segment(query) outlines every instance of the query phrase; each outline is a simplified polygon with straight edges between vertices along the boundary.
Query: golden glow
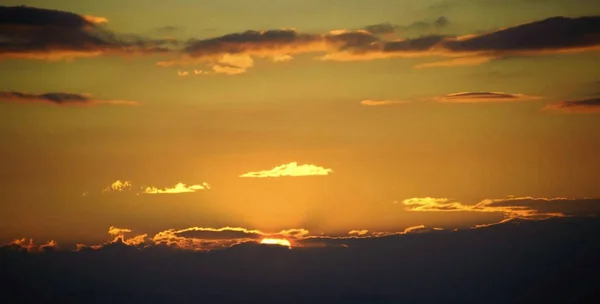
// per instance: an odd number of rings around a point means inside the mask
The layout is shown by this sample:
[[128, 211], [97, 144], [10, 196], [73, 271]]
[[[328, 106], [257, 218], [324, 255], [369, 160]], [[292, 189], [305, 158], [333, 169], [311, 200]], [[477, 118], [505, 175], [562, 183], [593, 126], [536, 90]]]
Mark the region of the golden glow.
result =
[[276, 245], [283, 246], [291, 248], [291, 244], [288, 240], [284, 239], [269, 238], [265, 238], [261, 240], [261, 244], [272, 245]]

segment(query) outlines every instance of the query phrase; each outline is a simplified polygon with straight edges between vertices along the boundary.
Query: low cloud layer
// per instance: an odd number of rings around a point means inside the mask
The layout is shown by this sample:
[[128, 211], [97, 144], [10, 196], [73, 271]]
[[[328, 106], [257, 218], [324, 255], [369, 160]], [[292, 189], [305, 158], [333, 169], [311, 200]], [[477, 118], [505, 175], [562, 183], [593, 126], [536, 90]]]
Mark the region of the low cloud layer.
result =
[[[507, 57], [590, 51], [600, 50], [600, 16], [574, 18], [556, 17], [505, 28], [482, 34], [459, 36], [451, 36], [432, 33], [413, 38], [395, 39], [387, 39], [379, 35], [396, 31], [399, 27], [388, 23], [369, 26], [360, 30], [334, 30], [324, 34], [302, 33], [292, 29], [282, 29], [258, 31], [247, 31], [206, 39], [188, 41], [179, 59], [159, 62], [158, 66], [168, 66], [198, 64], [207, 64], [213, 72], [233, 75], [246, 72], [253, 64], [242, 64], [231, 62], [222, 63], [229, 56], [241, 58], [273, 58], [285, 58], [290, 61], [293, 55], [310, 53], [319, 54], [319, 60], [349, 61], [391, 58], [435, 57], [447, 59], [417, 65], [418, 68], [465, 65], [476, 65]], [[444, 17], [432, 23], [417, 23], [413, 27], [443, 27], [449, 22]]]
[[597, 98], [592, 98], [566, 101], [550, 104], [545, 106], [543, 110], [550, 111], [560, 112], [565, 113], [600, 113], [600, 97], [595, 97]]
[[438, 102], [455, 103], [479, 103], [502, 102], [510, 102], [523, 101], [537, 99], [537, 97], [520, 94], [514, 94], [499, 92], [459, 92], [435, 98]]
[[22, 103], [45, 103], [66, 106], [91, 106], [104, 104], [113, 105], [123, 105], [132, 106], [139, 105], [139, 102], [135, 101], [121, 100], [106, 100], [93, 98], [91, 95], [59, 92], [36, 94], [11, 91], [0, 92], [0, 101]]
[[0, 6], [0, 36], [3, 40], [0, 44], [0, 58], [15, 58], [52, 60], [69, 59], [77, 57], [92, 57], [107, 54], [120, 54], [127, 55], [136, 54], [163, 53], [167, 52], [173, 41], [169, 40], [154, 40], [132, 35], [116, 34], [105, 28], [104, 24], [108, 23], [108, 19], [96, 16], [82, 15], [64, 11], [30, 7], [26, 6]]
[[323, 176], [331, 174], [334, 170], [325, 168], [310, 164], [298, 165], [297, 162], [293, 162], [275, 167], [273, 169], [261, 171], [254, 172], [250, 172], [240, 175], [240, 177], [255, 178], [277, 177], [296, 176]]

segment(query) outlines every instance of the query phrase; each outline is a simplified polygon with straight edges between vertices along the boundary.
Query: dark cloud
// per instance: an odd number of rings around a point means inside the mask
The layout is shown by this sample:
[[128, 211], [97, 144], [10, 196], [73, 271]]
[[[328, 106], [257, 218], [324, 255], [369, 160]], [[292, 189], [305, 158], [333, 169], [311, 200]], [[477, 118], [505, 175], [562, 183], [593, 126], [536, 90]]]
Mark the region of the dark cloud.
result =
[[118, 100], [107, 100], [93, 99], [90, 95], [69, 93], [60, 92], [37, 94], [10, 91], [8, 92], [0, 92], [0, 101], [14, 102], [35, 103], [37, 102], [42, 103], [49, 103], [59, 105], [94, 105], [103, 104], [126, 105], [135, 105], [140, 104], [136, 101]]
[[574, 100], [565, 101], [547, 105], [544, 110], [552, 111], [556, 111], [568, 113], [600, 113], [600, 97], [593, 98]]
[[592, 47], [600, 47], [600, 16], [592, 16], [588, 17], [571, 18], [563, 17], [556, 17], [512, 27], [473, 37], [461, 40], [449, 41], [444, 45], [451, 51], [465, 52], [478, 51], [505, 52], [536, 52], [553, 51], [574, 49]]
[[176, 233], [174, 235], [189, 238], [193, 238], [213, 240], [226, 239], [259, 239], [265, 236], [259, 232], [254, 232], [250, 230], [246, 230], [220, 229], [206, 229], [204, 230], [189, 230]]
[[408, 40], [388, 42], [384, 44], [383, 49], [384, 52], [413, 52], [426, 51], [430, 49], [444, 40], [445, 36], [426, 36]]
[[436, 98], [439, 102], [460, 103], [469, 103], [492, 102], [507, 102], [522, 101], [527, 100], [536, 99], [536, 97], [522, 94], [514, 94], [499, 92], [458, 92], [460, 93], [455, 93]]
[[485, 228], [464, 230], [339, 240], [318, 240], [328, 246], [308, 246], [289, 249], [279, 246], [267, 246], [254, 243], [242, 243], [227, 249], [208, 253], [181, 250], [164, 246], [137, 247], [115, 242], [96, 250], [36, 252], [24, 252], [11, 247], [0, 247], [2, 266], [0, 291], [5, 299], [19, 299], [19, 303], [67, 302], [72, 303], [277, 303], [441, 303], [511, 303], [530, 302], [559, 303], [596, 303], [600, 298], [596, 288], [600, 283], [599, 270], [600, 240], [597, 236], [600, 226], [598, 219], [562, 218], [542, 221], [517, 220]]
[[267, 30], [265, 31], [247, 31], [240, 33], [230, 34], [215, 38], [200, 40], [192, 40], [188, 41], [184, 51], [192, 57], [221, 55], [226, 53], [229, 54], [234, 54], [250, 52], [257, 52], [282, 49], [288, 47], [297, 47], [310, 44], [316, 40], [316, 36], [308, 34], [301, 34], [293, 30]]
[[40, 59], [58, 59], [97, 56], [103, 54], [122, 54], [161, 53], [169, 51], [168, 46], [174, 42], [170, 40], [154, 40], [132, 35], [116, 34], [106, 29], [100, 24], [108, 22], [107, 18], [80, 15], [63, 11], [37, 8], [25, 6], [18, 6], [12, 7], [0, 6], [0, 54], [0, 58], [5, 57]]
[[424, 32], [434, 29], [439, 29], [447, 26], [451, 23], [448, 18], [444, 16], [441, 16], [436, 19], [430, 22], [424, 21], [419, 21], [412, 23], [408, 25], [396, 25], [389, 22], [371, 25], [364, 27], [364, 31], [365, 30], [375, 35], [384, 34], [388, 34], [393, 33], [397, 31], [411, 31]]

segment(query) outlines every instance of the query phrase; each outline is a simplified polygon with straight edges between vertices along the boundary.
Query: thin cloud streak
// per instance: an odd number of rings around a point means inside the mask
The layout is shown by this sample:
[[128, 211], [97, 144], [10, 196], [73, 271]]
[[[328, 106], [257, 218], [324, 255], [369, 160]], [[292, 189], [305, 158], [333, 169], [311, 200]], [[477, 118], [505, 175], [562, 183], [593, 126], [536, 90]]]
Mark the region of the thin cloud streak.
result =
[[362, 100], [359, 104], [366, 106], [385, 106], [401, 104], [405, 104], [410, 103], [410, 101], [390, 100]]
[[435, 98], [435, 100], [439, 102], [450, 103], [480, 103], [503, 102], [513, 102], [531, 100], [538, 99], [539, 97], [524, 95], [526, 94], [513, 94], [501, 92], [458, 92]]
[[146, 187], [142, 193], [149, 194], [173, 194], [188, 193], [192, 193], [196, 192], [200, 190], [206, 190], [210, 189], [210, 185], [206, 183], [196, 185], [192, 185], [188, 186], [183, 183], [177, 183], [174, 187], [161, 189], [154, 187]]
[[310, 164], [298, 165], [297, 162], [292, 162], [290, 163], [275, 167], [273, 169], [261, 171], [253, 172], [249, 172], [241, 175], [238, 177], [251, 178], [283, 177], [302, 176], [324, 176], [329, 175], [334, 170], [325, 168]]
[[19, 103], [45, 103], [63, 106], [92, 106], [105, 104], [112, 105], [119, 105], [136, 106], [140, 104], [138, 101], [118, 100], [108, 100], [96, 99], [88, 94], [81, 94], [60, 92], [56, 92], [37, 94], [27, 93], [12, 91], [4, 91], [0, 93], [0, 101], [3, 101]]
[[546, 105], [543, 109], [545, 111], [551, 111], [565, 113], [600, 113], [600, 97], [593, 98], [565, 101]]

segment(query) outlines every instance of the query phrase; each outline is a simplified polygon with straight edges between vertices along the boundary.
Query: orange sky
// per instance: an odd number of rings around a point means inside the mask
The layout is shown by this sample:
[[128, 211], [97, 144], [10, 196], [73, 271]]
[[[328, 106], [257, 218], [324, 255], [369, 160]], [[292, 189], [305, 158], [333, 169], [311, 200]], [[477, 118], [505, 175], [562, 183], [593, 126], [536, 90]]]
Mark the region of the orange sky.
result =
[[[118, 238], [157, 241], [160, 236], [231, 227], [257, 232], [250, 239], [272, 236], [300, 239], [312, 236], [348, 236], [352, 235], [377, 236], [419, 226], [448, 229], [467, 228], [514, 218], [540, 219], [596, 213], [591, 200], [600, 197], [598, 150], [600, 146], [600, 8], [584, 0], [564, 1], [550, 0], [540, 9], [534, 1], [518, 0], [509, 6], [500, 1], [381, 1], [376, 4], [366, 1], [258, 1], [251, 6], [244, 0], [231, 0], [210, 4], [179, 0], [149, 6], [145, 1], [106, 1], [101, 5], [68, 1], [9, 1], [0, 6], [0, 86], [0, 190], [0, 243], [30, 237], [40, 244], [54, 239], [59, 244], [98, 244]], [[106, 234], [109, 227], [132, 231]], [[291, 228], [309, 232], [286, 236]]]

